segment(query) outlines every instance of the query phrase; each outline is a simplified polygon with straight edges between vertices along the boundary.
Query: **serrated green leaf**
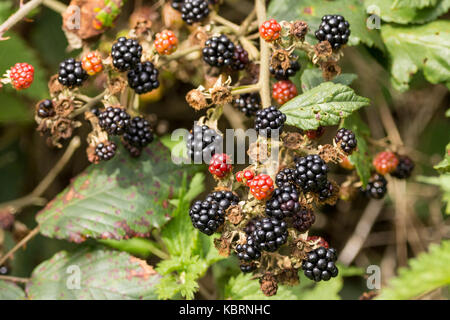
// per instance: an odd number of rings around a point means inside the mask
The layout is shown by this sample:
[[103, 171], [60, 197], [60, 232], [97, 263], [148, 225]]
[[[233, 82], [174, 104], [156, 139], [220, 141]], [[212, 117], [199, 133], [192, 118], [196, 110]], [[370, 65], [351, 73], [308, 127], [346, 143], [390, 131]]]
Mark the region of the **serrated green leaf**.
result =
[[12, 282], [1, 280], [0, 281], [0, 301], [3, 300], [21, 300], [25, 299], [25, 293], [19, 286]]
[[[438, 0], [434, 6], [430, 6], [419, 8], [420, 7], [406, 6], [391, 8], [395, 4], [390, 0], [365, 0], [364, 3], [369, 14], [374, 14], [378, 16], [383, 20], [387, 22], [392, 22], [402, 24], [416, 23], [421, 24], [434, 20], [441, 15], [447, 12], [450, 7], [450, 0]], [[381, 29], [383, 32], [384, 25], [382, 25]]]
[[418, 71], [422, 71], [426, 79], [433, 84], [450, 81], [450, 21], [436, 21], [426, 25], [420, 26], [409, 27], [389, 26], [387, 25], [382, 28], [382, 35], [391, 58], [391, 65], [390, 69], [393, 83], [398, 89], [403, 90], [407, 89], [412, 76]]
[[283, 105], [280, 109], [287, 117], [286, 124], [294, 126], [304, 130], [316, 129], [320, 126], [325, 126], [336, 125], [343, 119], [347, 117], [353, 112], [360, 108], [369, 104], [369, 99], [356, 95], [352, 89], [344, 85], [326, 82], [294, 98]]
[[444, 158], [441, 162], [434, 166], [434, 170], [435, 169], [441, 173], [450, 173], [450, 143], [448, 144], [447, 144], [445, 153]]
[[360, 179], [364, 187], [366, 186], [369, 180], [371, 173], [371, 158], [368, 151], [368, 146], [366, 141], [366, 137], [370, 135], [370, 130], [366, 124], [362, 121], [360, 117], [357, 113], [353, 113], [353, 114], [346, 118], [343, 122], [342, 126], [353, 131], [357, 140], [358, 150], [353, 152], [348, 158], [350, 162], [354, 165]]
[[126, 253], [99, 249], [82, 248], [73, 253], [63, 251], [56, 254], [49, 260], [42, 263], [33, 271], [31, 280], [26, 289], [30, 299], [37, 300], [102, 300], [143, 299], [147, 300], [156, 299], [156, 285], [160, 280], [160, 275], [143, 260], [138, 259]]
[[[304, 71], [301, 77], [301, 86], [303, 93], [319, 85], [325, 81], [322, 75], [322, 71], [316, 68], [311, 68], [313, 69], [308, 69]], [[332, 80], [330, 82], [343, 84], [349, 86], [353, 81], [357, 79], [358, 75], [351, 73], [345, 73], [336, 77]]]
[[177, 196], [180, 189], [180, 181], [185, 173], [189, 177], [194, 173], [195, 167], [177, 166], [172, 162], [169, 151], [160, 142], [154, 142], [148, 147], [144, 149], [140, 158], [132, 159], [124, 149], [120, 149], [118, 153], [112, 160], [96, 165], [89, 166], [86, 171], [81, 174], [62, 192], [42, 210], [38, 214], [36, 219], [40, 225], [40, 232], [49, 237], [77, 242], [81, 242], [88, 238], [105, 239], [114, 239], [118, 240], [133, 237], [145, 237], [154, 228], [159, 228], [168, 221], [173, 210], [169, 200]]
[[447, 202], [446, 210], [446, 214], [450, 214], [450, 174], [446, 173], [441, 175], [437, 177], [432, 177], [418, 176], [417, 179], [420, 182], [439, 186], [441, 189], [443, 193], [442, 198], [443, 202]]
[[394, 0], [394, 1], [391, 7], [392, 9], [405, 7], [416, 8], [422, 8], [437, 5], [435, 4], [439, 1], [437, 0]]
[[390, 280], [388, 287], [383, 288], [377, 299], [384, 300], [398, 300], [411, 299], [427, 293], [444, 286], [450, 285], [450, 268], [448, 267], [450, 263], [450, 240], [445, 240], [439, 245], [434, 244], [430, 245], [428, 253], [422, 253], [417, 257], [409, 260], [409, 268], [400, 268], [398, 276]]
[[321, 17], [328, 14], [342, 14], [350, 24], [351, 34], [348, 45], [356, 45], [361, 42], [370, 46], [374, 46], [384, 51], [384, 47], [378, 30], [367, 28], [366, 23], [367, 15], [366, 17], [365, 9], [360, 1], [356, 0], [338, 0], [334, 1], [314, 0], [276, 0], [270, 2], [268, 9], [268, 16], [276, 19], [280, 21], [285, 20], [289, 21], [294, 20], [303, 20], [308, 23], [313, 33], [319, 26]]

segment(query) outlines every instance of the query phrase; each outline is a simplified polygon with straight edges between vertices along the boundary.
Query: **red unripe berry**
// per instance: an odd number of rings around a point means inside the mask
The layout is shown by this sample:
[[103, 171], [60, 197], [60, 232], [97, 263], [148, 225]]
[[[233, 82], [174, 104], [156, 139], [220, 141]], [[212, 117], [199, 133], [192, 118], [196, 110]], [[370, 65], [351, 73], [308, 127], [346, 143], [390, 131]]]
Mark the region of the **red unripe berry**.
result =
[[232, 169], [231, 160], [229, 156], [227, 154], [223, 153], [224, 154], [214, 154], [210, 161], [210, 164], [208, 169], [211, 174], [220, 179], [224, 178], [226, 175], [230, 173]]
[[320, 247], [324, 247], [328, 249], [329, 247], [329, 245], [327, 241], [323, 238], [319, 236], [308, 236], [307, 239], [308, 242], [312, 243], [317, 246]]
[[165, 30], [155, 35], [155, 38], [154, 45], [157, 52], [162, 55], [169, 55], [174, 52], [176, 51], [178, 44], [178, 40], [174, 33], [169, 30]]
[[375, 157], [373, 161], [373, 165], [378, 173], [384, 175], [393, 172], [396, 168], [399, 162], [399, 161], [395, 153], [388, 151], [384, 151], [379, 153], [375, 156]]
[[317, 129], [313, 130], [307, 130], [305, 133], [309, 139], [313, 140], [316, 139], [320, 138], [324, 133], [325, 132], [325, 128], [321, 126], [320, 125]]
[[298, 95], [298, 92], [296, 87], [294, 83], [289, 80], [284, 80], [276, 82], [273, 86], [272, 97], [281, 105], [282, 105]]
[[269, 175], [265, 174], [259, 174], [248, 183], [249, 188], [250, 186], [250, 191], [253, 196], [257, 199], [260, 200], [267, 199], [271, 195], [274, 190], [274, 184], [272, 179]]
[[16, 90], [20, 90], [29, 88], [33, 82], [34, 78], [34, 67], [27, 63], [16, 63], [10, 70], [9, 76], [12, 85]]
[[236, 175], [236, 180], [241, 183], [243, 184], [248, 185], [250, 181], [254, 178], [254, 172], [250, 170], [246, 169], [247, 170], [239, 171]]
[[276, 40], [280, 37], [281, 26], [275, 19], [271, 19], [267, 21], [266, 21], [261, 25], [259, 29], [260, 35], [265, 41], [270, 42]]
[[103, 69], [102, 59], [99, 53], [95, 51], [93, 52], [89, 52], [83, 56], [82, 61], [82, 67], [88, 74], [88, 75], [92, 76], [102, 71]]

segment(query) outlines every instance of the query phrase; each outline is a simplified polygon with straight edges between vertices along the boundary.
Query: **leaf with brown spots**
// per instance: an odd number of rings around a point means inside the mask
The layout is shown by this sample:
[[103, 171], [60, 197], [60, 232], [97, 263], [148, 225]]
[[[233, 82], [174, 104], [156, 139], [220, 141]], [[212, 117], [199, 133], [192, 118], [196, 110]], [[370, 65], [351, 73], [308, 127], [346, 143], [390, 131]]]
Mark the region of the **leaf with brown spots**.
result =
[[169, 220], [174, 207], [169, 200], [178, 197], [182, 178], [186, 172], [188, 180], [197, 169], [193, 166], [188, 167], [175, 165], [171, 159], [169, 150], [156, 141], [149, 147], [144, 149], [139, 159], [130, 158], [122, 148], [112, 160], [95, 165], [91, 165], [82, 173], [62, 192], [43, 209], [38, 213], [37, 218], [42, 234], [49, 237], [77, 242], [82, 242], [88, 238], [103, 239], [124, 239], [147, 236], [153, 228], [159, 228]]
[[33, 271], [31, 279], [26, 288], [29, 299], [38, 300], [112, 300], [135, 299], [153, 300], [157, 298], [155, 291], [155, 286], [160, 280], [161, 276], [149, 265], [144, 260], [138, 259], [124, 252], [85, 248], [73, 253], [62, 251], [56, 254], [50, 259], [42, 263]]

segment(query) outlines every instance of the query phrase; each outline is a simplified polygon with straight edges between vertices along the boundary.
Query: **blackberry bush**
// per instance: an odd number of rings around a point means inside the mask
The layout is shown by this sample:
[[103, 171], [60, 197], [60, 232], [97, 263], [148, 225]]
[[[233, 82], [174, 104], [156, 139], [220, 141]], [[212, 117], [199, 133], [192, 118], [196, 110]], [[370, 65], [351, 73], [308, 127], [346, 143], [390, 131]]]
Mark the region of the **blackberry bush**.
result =
[[391, 174], [392, 176], [397, 178], [400, 179], [406, 179], [410, 177], [415, 166], [414, 162], [413, 161], [410, 157], [403, 155], [402, 155], [397, 156], [397, 157], [399, 161], [396, 168], [395, 169]]
[[382, 199], [385, 195], [387, 191], [387, 180], [383, 177], [385, 176], [378, 174], [376, 174], [371, 177], [366, 187], [363, 191], [365, 192], [367, 196], [376, 199]]
[[288, 185], [294, 184], [295, 183], [294, 178], [294, 169], [290, 168], [286, 168], [282, 170], [281, 170], [277, 173], [275, 182], [278, 187], [282, 187]]
[[354, 133], [350, 130], [344, 128], [340, 128], [342, 129], [339, 129], [335, 137], [335, 141], [341, 149], [343, 151], [347, 154], [349, 155], [350, 154], [356, 149], [357, 145], [357, 141]]
[[235, 205], [237, 205], [239, 201], [239, 197], [237, 195], [230, 191], [220, 190], [222, 191], [216, 191], [211, 193], [207, 196], [205, 200], [208, 201], [216, 201], [223, 210], [227, 210], [230, 206]]
[[107, 141], [109, 142], [100, 143], [96, 146], [95, 150], [95, 154], [99, 159], [100, 160], [106, 161], [111, 159], [115, 156], [117, 147], [115, 143], [111, 142]]
[[286, 243], [288, 235], [286, 222], [273, 218], [265, 218], [261, 220], [256, 222], [255, 225], [256, 230], [252, 233], [251, 237], [254, 241], [254, 245], [258, 250], [265, 251], [274, 252], [281, 246]]
[[314, 223], [315, 221], [315, 216], [314, 212], [310, 209], [303, 207], [301, 207], [293, 216], [292, 223], [293, 227], [299, 231], [299, 232], [303, 233], [309, 230]]
[[290, 67], [285, 70], [280, 66], [276, 68], [269, 66], [269, 70], [272, 75], [278, 80], [287, 80], [291, 77], [295, 76], [295, 75], [300, 69], [300, 64], [295, 60], [290, 62]]

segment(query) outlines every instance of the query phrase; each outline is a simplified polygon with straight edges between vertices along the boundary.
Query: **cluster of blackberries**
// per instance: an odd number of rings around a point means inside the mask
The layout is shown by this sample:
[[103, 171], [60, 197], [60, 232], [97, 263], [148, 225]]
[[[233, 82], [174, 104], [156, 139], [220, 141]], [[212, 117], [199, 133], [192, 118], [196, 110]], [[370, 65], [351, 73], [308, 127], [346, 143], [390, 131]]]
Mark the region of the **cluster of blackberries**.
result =
[[222, 145], [223, 139], [221, 135], [217, 132], [206, 125], [198, 126], [200, 125], [194, 125], [194, 126], [187, 138], [187, 154], [190, 159], [196, 163], [209, 163], [213, 155], [218, 151], [222, 149]]
[[137, 40], [129, 39], [121, 37], [112, 45], [111, 54], [113, 61], [113, 65], [118, 71], [123, 72], [128, 71], [127, 77], [129, 86], [138, 94], [143, 94], [151, 91], [159, 87], [160, 84], [158, 79], [159, 73], [158, 69], [149, 61], [141, 62], [142, 52], [142, 47]]
[[249, 61], [248, 53], [243, 47], [239, 45], [235, 45], [226, 35], [222, 34], [218, 36], [214, 36], [210, 38], [205, 42], [205, 46], [202, 50], [203, 60], [211, 66], [221, 68], [219, 67], [229, 66], [235, 70], [242, 70], [248, 65]]
[[295, 59], [294, 61], [290, 61], [290, 67], [285, 70], [280, 66], [279, 65], [276, 69], [271, 66], [269, 68], [270, 73], [278, 80], [287, 80], [290, 78], [288, 77], [293, 77], [300, 69], [300, 64]]
[[248, 117], [254, 116], [261, 108], [261, 104], [260, 97], [258, 93], [249, 93], [247, 94], [243, 94], [238, 96], [233, 102], [234, 106]]
[[256, 112], [255, 123], [255, 129], [259, 134], [269, 138], [276, 132], [280, 134], [286, 120], [286, 115], [277, 109], [276, 106], [271, 106], [271, 107], [260, 110]]
[[333, 49], [338, 49], [343, 45], [347, 43], [350, 35], [350, 29], [349, 23], [345, 20], [343, 16], [339, 15], [326, 15], [322, 17], [322, 21], [318, 29], [315, 33], [316, 38], [320, 41], [328, 41]]
[[333, 248], [320, 247], [312, 251], [307, 254], [307, 258], [302, 262], [302, 268], [306, 277], [317, 282], [322, 280], [327, 281], [334, 277], [338, 276], [338, 269], [335, 264], [337, 257], [336, 250]]

